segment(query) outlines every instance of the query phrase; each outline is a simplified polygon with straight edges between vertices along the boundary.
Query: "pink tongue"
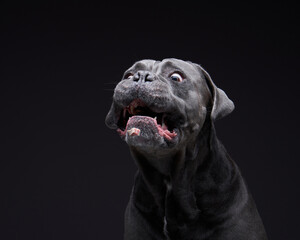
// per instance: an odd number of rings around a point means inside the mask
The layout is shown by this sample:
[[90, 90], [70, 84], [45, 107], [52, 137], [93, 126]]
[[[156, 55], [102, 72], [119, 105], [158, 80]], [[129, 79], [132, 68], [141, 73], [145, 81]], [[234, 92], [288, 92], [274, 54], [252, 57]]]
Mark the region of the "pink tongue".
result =
[[139, 136], [141, 133], [142, 129], [146, 126], [154, 128], [157, 130], [159, 135], [167, 139], [167, 140], [171, 140], [177, 135], [175, 131], [170, 132], [165, 125], [163, 126], [157, 123], [156, 119], [151, 117], [145, 116], [134, 116], [130, 118], [129, 119], [127, 123], [126, 129], [123, 131], [119, 129], [117, 130], [120, 135], [124, 137], [127, 131], [130, 136]]
[[159, 132], [158, 133], [165, 138], [169, 140], [170, 140], [176, 136], [177, 135], [176, 132], [172, 131], [172, 132], [169, 131], [166, 126], [163, 126], [163, 127], [159, 124], [157, 124], [158, 130]]

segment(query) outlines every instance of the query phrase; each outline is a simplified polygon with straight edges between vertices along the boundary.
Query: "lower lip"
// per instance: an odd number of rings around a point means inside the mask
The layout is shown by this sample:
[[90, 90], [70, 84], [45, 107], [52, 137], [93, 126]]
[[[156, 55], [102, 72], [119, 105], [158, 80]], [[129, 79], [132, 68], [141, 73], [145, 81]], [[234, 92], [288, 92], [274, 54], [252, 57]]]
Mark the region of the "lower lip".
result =
[[152, 125], [152, 127], [156, 127], [157, 130], [159, 135], [163, 137], [167, 140], [171, 141], [173, 139], [177, 136], [177, 134], [174, 129], [171, 133], [165, 126], [163, 127], [157, 123], [156, 119], [151, 117], [145, 116], [132, 116], [134, 117], [130, 117], [127, 123], [125, 130], [123, 131], [120, 129], [117, 130], [121, 137], [125, 137], [127, 132], [129, 135], [130, 136], [140, 136], [142, 131], [140, 128], [134, 127], [127, 129], [129, 125], [133, 122], [136, 122], [132, 124], [137, 125], [141, 124], [146, 125]]

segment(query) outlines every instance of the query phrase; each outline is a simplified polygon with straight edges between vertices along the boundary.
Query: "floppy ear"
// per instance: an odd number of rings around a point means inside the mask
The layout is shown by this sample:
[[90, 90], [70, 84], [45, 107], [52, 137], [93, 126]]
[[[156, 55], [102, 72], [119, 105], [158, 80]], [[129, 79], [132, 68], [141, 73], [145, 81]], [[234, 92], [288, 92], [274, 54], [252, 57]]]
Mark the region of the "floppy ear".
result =
[[211, 112], [211, 119], [214, 120], [220, 119], [231, 113], [234, 109], [234, 104], [227, 96], [223, 90], [217, 87], [216, 87], [207, 71], [203, 69], [200, 65], [198, 65], [200, 68], [205, 78], [207, 84], [211, 92], [213, 100], [213, 104]]

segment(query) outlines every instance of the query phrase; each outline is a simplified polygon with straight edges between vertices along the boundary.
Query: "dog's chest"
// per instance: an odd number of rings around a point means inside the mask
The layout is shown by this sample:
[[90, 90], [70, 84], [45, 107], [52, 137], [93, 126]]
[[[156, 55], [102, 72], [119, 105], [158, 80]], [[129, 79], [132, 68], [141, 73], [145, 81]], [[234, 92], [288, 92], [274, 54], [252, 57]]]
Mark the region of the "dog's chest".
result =
[[169, 239], [168, 235], [167, 226], [167, 221], [165, 215], [164, 218], [164, 226], [163, 230], [164, 234], [167, 238], [168, 239]]
[[[171, 239], [169, 237], [167, 228], [168, 224], [166, 216], [165, 215], [163, 220], [164, 224], [163, 232], [166, 237], [167, 240]], [[164, 182], [166, 186], [166, 198], [167, 196], [170, 192], [172, 190], [172, 186], [169, 181], [165, 180]]]

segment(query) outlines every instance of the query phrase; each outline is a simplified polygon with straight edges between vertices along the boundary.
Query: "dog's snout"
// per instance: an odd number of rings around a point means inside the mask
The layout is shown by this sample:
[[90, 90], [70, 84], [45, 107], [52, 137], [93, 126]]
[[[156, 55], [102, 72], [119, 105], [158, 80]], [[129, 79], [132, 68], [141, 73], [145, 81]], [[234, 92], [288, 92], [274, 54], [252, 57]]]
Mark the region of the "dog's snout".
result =
[[154, 79], [154, 74], [149, 71], [138, 71], [133, 77], [133, 81], [140, 82], [152, 82]]

